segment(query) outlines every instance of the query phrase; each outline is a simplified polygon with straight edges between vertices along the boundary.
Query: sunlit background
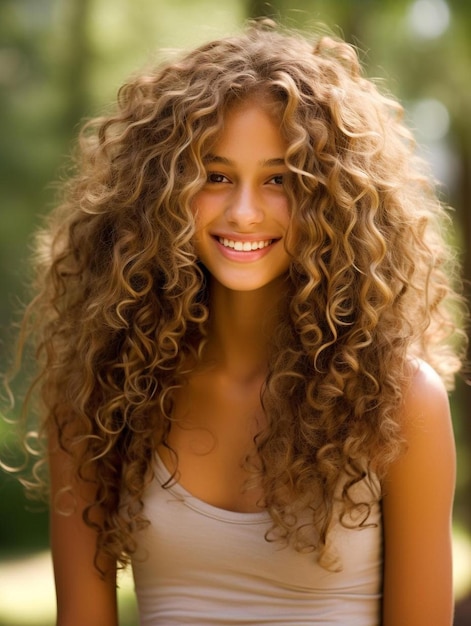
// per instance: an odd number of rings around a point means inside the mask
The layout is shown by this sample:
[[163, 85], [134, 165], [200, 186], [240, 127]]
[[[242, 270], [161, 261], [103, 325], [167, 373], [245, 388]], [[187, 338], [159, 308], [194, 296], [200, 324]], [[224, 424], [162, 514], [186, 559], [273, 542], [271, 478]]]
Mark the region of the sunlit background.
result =
[[[289, 26], [309, 29], [322, 22], [357, 46], [369, 76], [380, 80], [384, 88], [393, 92], [404, 104], [408, 121], [414, 130], [423, 153], [440, 183], [443, 200], [454, 207], [455, 243], [463, 261], [465, 277], [470, 281], [471, 203], [471, 3], [464, 0], [288, 0], [268, 3], [245, 0], [1, 0], [0, 7], [0, 328], [1, 370], [5, 369], [11, 352], [12, 324], [24, 293], [31, 233], [53, 202], [54, 191], [50, 183], [57, 179], [81, 119], [100, 113], [113, 99], [119, 86], [133, 71], [159, 58], [159, 49], [190, 47], [205, 40], [234, 32], [249, 17], [273, 15]], [[52, 569], [47, 548], [47, 512], [25, 501], [16, 480], [0, 474], [0, 626], [45, 626], [54, 623], [54, 595]], [[456, 626], [471, 624], [471, 389], [460, 381], [452, 400], [459, 466], [454, 523], [455, 589], [457, 604]], [[121, 626], [137, 624], [130, 575], [125, 573], [120, 586]], [[0, 440], [8, 445], [11, 434], [6, 424], [0, 422]]]

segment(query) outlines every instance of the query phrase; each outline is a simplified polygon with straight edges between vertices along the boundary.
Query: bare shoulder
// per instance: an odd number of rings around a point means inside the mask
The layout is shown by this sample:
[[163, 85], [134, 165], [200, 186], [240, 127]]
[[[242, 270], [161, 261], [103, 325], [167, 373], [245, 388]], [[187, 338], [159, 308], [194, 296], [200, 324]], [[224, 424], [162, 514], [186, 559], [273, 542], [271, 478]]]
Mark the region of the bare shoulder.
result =
[[414, 361], [410, 383], [405, 393], [402, 407], [399, 418], [405, 443], [405, 451], [391, 467], [386, 482], [399, 482], [403, 490], [404, 485], [419, 478], [423, 488], [424, 481], [433, 482], [435, 476], [448, 473], [451, 482], [455, 468], [455, 451], [453, 431], [448, 394], [442, 379], [432, 367], [423, 361]]
[[451, 420], [448, 393], [442, 380], [437, 372], [428, 364], [420, 360], [414, 360], [413, 371], [409, 387], [406, 391], [400, 418], [406, 442], [417, 438], [438, 437], [444, 432], [451, 434]]

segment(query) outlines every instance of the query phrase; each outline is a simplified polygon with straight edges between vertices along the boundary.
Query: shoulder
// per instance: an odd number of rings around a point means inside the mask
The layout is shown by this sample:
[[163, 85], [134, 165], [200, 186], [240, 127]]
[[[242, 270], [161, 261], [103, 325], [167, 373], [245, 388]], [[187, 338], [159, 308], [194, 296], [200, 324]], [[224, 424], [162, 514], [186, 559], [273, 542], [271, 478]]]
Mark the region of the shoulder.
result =
[[426, 399], [430, 397], [432, 393], [435, 400], [438, 397], [447, 398], [447, 393], [445, 385], [442, 379], [433, 367], [421, 359], [413, 359], [410, 364], [410, 369], [411, 375], [410, 384], [408, 390], [410, 400], [417, 399], [423, 394]]
[[422, 439], [433, 438], [437, 437], [444, 433], [451, 434], [451, 420], [448, 395], [445, 385], [438, 373], [429, 365], [421, 360], [414, 360], [411, 364], [411, 376], [409, 385], [405, 391], [403, 402], [400, 413], [399, 418], [403, 436], [407, 444], [418, 442]]
[[416, 509], [418, 526], [424, 523], [423, 516], [429, 514], [447, 522], [453, 497], [456, 467], [456, 458], [453, 431], [447, 391], [439, 375], [428, 365], [422, 362], [415, 362], [409, 386], [405, 394], [402, 409], [399, 417], [404, 445], [403, 453], [389, 467], [383, 483], [385, 523], [389, 517], [397, 522], [397, 517], [404, 515], [408, 520]]

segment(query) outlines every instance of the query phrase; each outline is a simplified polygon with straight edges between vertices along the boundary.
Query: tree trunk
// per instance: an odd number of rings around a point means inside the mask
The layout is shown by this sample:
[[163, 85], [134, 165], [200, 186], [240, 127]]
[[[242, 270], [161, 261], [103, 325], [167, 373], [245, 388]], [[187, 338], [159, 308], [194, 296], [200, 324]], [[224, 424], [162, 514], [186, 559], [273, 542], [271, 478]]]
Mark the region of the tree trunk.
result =
[[64, 58], [62, 73], [62, 82], [65, 98], [65, 106], [63, 120], [65, 134], [70, 137], [76, 130], [78, 125], [84, 116], [89, 112], [90, 102], [88, 87], [88, 80], [91, 58], [91, 48], [87, 30], [92, 6], [91, 0], [69, 0], [67, 7], [67, 24], [66, 28], [68, 45]]

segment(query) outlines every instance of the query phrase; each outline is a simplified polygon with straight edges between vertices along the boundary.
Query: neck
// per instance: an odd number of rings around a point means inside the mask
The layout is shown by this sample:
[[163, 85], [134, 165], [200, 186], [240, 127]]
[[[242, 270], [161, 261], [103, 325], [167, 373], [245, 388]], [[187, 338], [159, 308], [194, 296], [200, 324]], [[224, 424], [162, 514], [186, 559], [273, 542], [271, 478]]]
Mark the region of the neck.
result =
[[244, 292], [237, 292], [229, 290], [214, 281], [211, 286], [210, 307], [210, 316], [208, 328], [208, 340], [204, 354], [204, 361], [215, 365], [235, 379], [246, 380], [265, 375], [271, 338], [278, 318], [279, 305], [286, 296], [287, 280], [281, 279], [259, 290]]

